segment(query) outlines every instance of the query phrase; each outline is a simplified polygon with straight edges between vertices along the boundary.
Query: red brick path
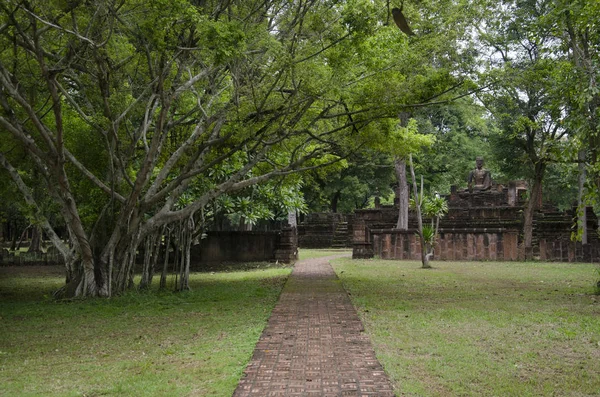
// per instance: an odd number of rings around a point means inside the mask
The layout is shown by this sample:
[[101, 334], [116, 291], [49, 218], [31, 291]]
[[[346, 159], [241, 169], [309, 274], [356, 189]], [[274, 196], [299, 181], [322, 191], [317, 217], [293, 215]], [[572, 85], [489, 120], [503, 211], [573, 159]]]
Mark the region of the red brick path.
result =
[[376, 358], [369, 339], [345, 290], [329, 264], [329, 257], [297, 262], [255, 350], [252, 360], [248, 365], [233, 396], [237, 397], [256, 396], [264, 397], [269, 396], [362, 396], [394, 397], [392, 387], [380, 364]]

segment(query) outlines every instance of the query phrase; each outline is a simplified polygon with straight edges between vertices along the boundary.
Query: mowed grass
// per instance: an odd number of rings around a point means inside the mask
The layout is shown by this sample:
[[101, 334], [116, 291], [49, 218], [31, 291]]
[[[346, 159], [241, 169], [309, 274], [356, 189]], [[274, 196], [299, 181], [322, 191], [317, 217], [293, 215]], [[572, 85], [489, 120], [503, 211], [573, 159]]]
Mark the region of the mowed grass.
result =
[[312, 259], [331, 256], [338, 255], [352, 255], [352, 249], [308, 249], [302, 248], [299, 249], [298, 258], [300, 260]]
[[52, 290], [61, 286], [64, 282], [60, 268], [33, 267], [18, 271], [13, 268], [0, 268], [0, 396], [231, 396], [290, 272], [290, 268], [278, 268], [220, 273], [196, 273], [191, 276], [191, 291], [181, 293], [165, 292], [140, 293], [136, 292], [109, 299], [95, 299], [56, 302], [50, 298]]
[[598, 265], [557, 263], [435, 262], [433, 270], [422, 270], [419, 262], [337, 259], [333, 266], [350, 295], [373, 342], [376, 353], [392, 380], [398, 396], [600, 396], [600, 296], [593, 295]]

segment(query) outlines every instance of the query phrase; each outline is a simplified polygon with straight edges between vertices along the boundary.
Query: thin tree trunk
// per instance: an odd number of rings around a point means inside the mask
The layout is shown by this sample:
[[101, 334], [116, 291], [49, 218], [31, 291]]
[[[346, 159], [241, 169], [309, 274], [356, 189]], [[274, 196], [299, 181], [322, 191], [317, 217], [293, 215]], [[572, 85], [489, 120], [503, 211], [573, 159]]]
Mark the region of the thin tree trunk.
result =
[[146, 240], [144, 246], [144, 256], [142, 268], [142, 274], [139, 286], [140, 290], [144, 290], [150, 288], [151, 278], [150, 274], [151, 272], [151, 263], [154, 246], [153, 242], [154, 236], [146, 236]]
[[21, 245], [23, 241], [26, 237], [27, 233], [32, 226], [31, 224], [25, 228], [21, 234], [17, 244], [14, 250], [20, 250]]
[[542, 162], [538, 162], [535, 166], [535, 172], [528, 202], [524, 211], [524, 240], [525, 258], [529, 260], [533, 259], [533, 223], [535, 211], [539, 209], [542, 196], [542, 183], [545, 170], [546, 164]]
[[181, 264], [180, 260], [182, 249], [181, 250], [182, 242], [182, 238], [183, 222], [179, 221], [179, 229], [176, 229], [177, 235], [175, 236], [174, 259], [173, 271], [175, 275], [175, 282], [174, 287], [177, 291], [179, 284], [180, 264]]
[[241, 231], [251, 231], [252, 229], [252, 224], [248, 222], [246, 222], [246, 218], [244, 216], [240, 216], [239, 222], [238, 225], [238, 230]]
[[148, 280], [148, 287], [152, 284], [153, 277], [155, 272], [159, 257], [161, 245], [162, 245], [162, 240], [164, 227], [162, 231], [157, 232], [155, 236], [153, 250], [149, 271]]
[[411, 175], [413, 180], [413, 188], [414, 192], [415, 204], [417, 214], [418, 224], [418, 233], [420, 241], [421, 250], [422, 268], [431, 268], [429, 261], [428, 248], [425, 242], [423, 234], [423, 227], [421, 211], [421, 199], [423, 192], [419, 193], [417, 185], [416, 178], [414, 171], [414, 167], [412, 159], [412, 155], [409, 155]]
[[585, 194], [586, 168], [585, 160], [586, 158], [586, 150], [580, 150], [578, 154], [579, 166], [579, 178], [578, 201], [578, 234], [581, 240], [581, 244], [588, 244], [587, 223], [587, 218], [585, 202], [584, 198]]
[[190, 255], [192, 238], [192, 234], [194, 229], [194, 225], [193, 218], [190, 217], [187, 222], [184, 222], [182, 235], [181, 250], [181, 263], [180, 274], [179, 291], [188, 290], [190, 289], [189, 284], [190, 262]]
[[163, 268], [162, 270], [159, 288], [161, 289], [165, 289], [166, 287], [167, 278], [168, 270], [169, 256], [170, 248], [171, 230], [167, 228], [167, 232], [165, 244], [165, 248]]
[[409, 191], [406, 174], [406, 163], [405, 159], [396, 158], [394, 164], [395, 171], [398, 183], [399, 212], [396, 229], [403, 230], [408, 230], [409, 201]]
[[[588, 86], [595, 89], [598, 86], [594, 64], [589, 47], [591, 43], [587, 41], [591, 37], [587, 34], [578, 34], [574, 26], [569, 12], [565, 13], [568, 34], [570, 38], [569, 45], [571, 49], [575, 66], [581, 71], [583, 76], [587, 76], [588, 80]], [[600, 106], [600, 96], [596, 90], [589, 90], [597, 92], [587, 99], [587, 114], [589, 129], [587, 136], [587, 150], [589, 150], [591, 163], [593, 166], [597, 165], [598, 157], [598, 150], [600, 147], [600, 138], [598, 134], [598, 110]], [[582, 151], [585, 155], [585, 150], [579, 151], [580, 181], [580, 192], [582, 191], [581, 184], [582, 173], [585, 173], [585, 164], [581, 162], [581, 157]], [[593, 172], [592, 178], [596, 187], [600, 192], [600, 176], [597, 172]], [[579, 218], [579, 225], [585, 225], [585, 218]], [[587, 232], [585, 232], [585, 243], [582, 236], [582, 243], [587, 244]], [[585, 217], [585, 209], [583, 213]], [[583, 160], [586, 160], [584, 155]], [[580, 202], [580, 208], [582, 203]]]

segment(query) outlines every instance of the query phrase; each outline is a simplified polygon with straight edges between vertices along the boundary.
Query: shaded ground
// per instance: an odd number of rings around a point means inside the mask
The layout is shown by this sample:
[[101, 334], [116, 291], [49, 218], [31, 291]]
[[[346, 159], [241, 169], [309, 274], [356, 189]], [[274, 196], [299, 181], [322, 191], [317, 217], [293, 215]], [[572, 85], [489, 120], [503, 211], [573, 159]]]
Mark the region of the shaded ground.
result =
[[169, 277], [169, 291], [133, 292], [114, 298], [58, 301], [52, 300], [52, 291], [64, 284], [62, 267], [17, 267], [0, 267], [0, 396], [199, 396], [230, 397], [234, 390], [290, 272], [289, 268], [252, 270], [222, 273], [195, 273], [190, 276], [191, 292], [172, 293], [173, 278]]

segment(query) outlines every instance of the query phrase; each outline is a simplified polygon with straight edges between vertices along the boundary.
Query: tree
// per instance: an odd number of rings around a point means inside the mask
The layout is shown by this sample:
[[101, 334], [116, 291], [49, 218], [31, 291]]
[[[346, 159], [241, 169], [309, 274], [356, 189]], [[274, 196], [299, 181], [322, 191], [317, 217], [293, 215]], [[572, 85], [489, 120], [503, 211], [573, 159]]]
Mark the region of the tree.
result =
[[433, 228], [428, 229], [423, 227], [422, 208], [424, 197], [423, 184], [423, 180], [421, 177], [421, 188], [419, 192], [414, 169], [414, 165], [412, 159], [412, 155], [409, 154], [409, 161], [413, 186], [413, 193], [418, 225], [417, 233], [419, 237], [421, 252], [422, 268], [427, 269], [431, 269], [430, 259], [433, 254], [431, 250], [433, 246], [434, 240]]
[[[0, 151], [0, 161], [30, 207], [44, 215], [32, 193], [32, 184], [42, 183], [58, 207], [71, 240], [65, 245], [45, 215], [40, 217], [40, 225], [65, 258], [68, 283], [66, 293], [77, 296], [112, 296], [132, 286], [136, 251], [141, 245], [156, 253], [166, 233], [178, 248], [177, 259], [180, 264], [180, 289], [186, 289], [189, 269], [189, 246], [211, 203], [225, 195], [239, 199], [241, 209], [245, 189], [339, 161], [371, 141], [392, 134], [399, 107], [408, 105], [406, 93], [420, 86], [419, 79], [404, 85], [403, 73], [414, 63], [393, 64], [383, 60], [408, 58], [407, 38], [394, 27], [381, 24], [385, 17], [383, 3], [360, 0], [340, 2], [264, 0], [248, 1], [99, 1], [94, 4], [10, 0], [0, 5], [0, 125], [3, 139], [26, 152], [40, 178], [28, 184], [21, 174], [16, 157], [10, 151]], [[426, 32], [434, 17], [433, 11], [414, 25], [440, 48], [442, 35]], [[154, 262], [144, 266], [144, 284], [150, 284]]]
[[[600, 91], [598, 87], [598, 70], [595, 66], [600, 60], [600, 52], [596, 44], [600, 39], [596, 26], [600, 13], [600, 6], [597, 2], [584, 0], [568, 1], [556, 0], [543, 21], [561, 44], [560, 56], [569, 61], [561, 70], [560, 82], [567, 111], [565, 122], [572, 134], [577, 135], [574, 141], [578, 147], [577, 161], [579, 165], [578, 200], [578, 230], [577, 237], [586, 245], [587, 235], [585, 206], [587, 202], [598, 201], [598, 192], [600, 188], [600, 173], [598, 167], [598, 153], [600, 149], [600, 133], [598, 129], [599, 118], [598, 111], [600, 104]], [[586, 189], [588, 173], [591, 177], [591, 185], [596, 188]]]
[[400, 230], [408, 230], [409, 193], [406, 175], [406, 162], [404, 159], [408, 157], [412, 158], [412, 154], [420, 152], [423, 148], [431, 146], [435, 138], [431, 135], [420, 134], [418, 131], [418, 126], [415, 119], [411, 119], [405, 127], [398, 126], [396, 132], [388, 141], [385, 150], [389, 151], [394, 157], [394, 166], [399, 185], [398, 187], [399, 205], [399, 213], [396, 228]]
[[533, 231], [533, 219], [535, 211], [541, 207], [543, 180], [549, 163], [556, 161], [567, 141], [568, 134], [562, 123], [564, 107], [560, 100], [561, 94], [554, 83], [561, 62], [554, 57], [553, 42], [549, 33], [538, 25], [538, 19], [547, 13], [550, 1], [535, 2], [516, 2], [505, 5], [508, 21], [498, 21], [498, 25], [482, 37], [495, 51], [494, 60], [501, 65], [487, 76], [492, 79], [489, 93], [480, 96], [499, 124], [499, 133], [493, 136], [495, 154], [499, 160], [511, 167], [526, 165], [530, 182], [530, 194], [524, 213], [524, 244], [527, 259], [532, 257]]
[[[402, 9], [402, 13], [414, 17], [411, 26], [416, 33], [417, 39], [409, 41], [410, 56], [393, 61], [400, 63], [403, 74], [403, 87], [397, 91], [405, 96], [405, 106], [400, 106], [398, 114], [400, 127], [406, 128], [410, 119], [426, 119], [436, 112], [436, 107], [455, 107], [460, 99], [469, 96], [477, 88], [472, 82], [474, 53], [472, 29], [477, 26], [482, 15], [484, 3], [478, 1], [467, 3], [447, 1], [421, 3], [413, 10]], [[411, 152], [414, 156], [417, 152], [410, 149], [410, 143], [401, 143], [402, 148], [392, 153], [398, 185], [399, 213], [396, 228], [400, 230], [407, 230], [408, 226], [409, 190], [407, 180], [406, 163]], [[419, 125], [419, 133], [425, 133], [421, 125]], [[397, 141], [389, 146], [398, 148]]]
[[208, 230], [221, 230], [226, 223], [240, 230], [249, 230], [260, 221], [273, 220], [287, 220], [290, 212], [304, 213], [307, 209], [301, 190], [302, 183], [298, 174], [293, 178], [289, 177], [282, 180], [271, 180], [263, 184], [251, 186], [233, 194], [225, 194], [214, 200], [203, 215], [205, 227], [212, 227]]
[[448, 213], [449, 209], [447, 201], [442, 197], [436, 194], [436, 195], [424, 198], [423, 203], [423, 215], [431, 219], [431, 227], [434, 231], [434, 239], [437, 239], [438, 234], [439, 230], [439, 225], [440, 219], [444, 217]]
[[[359, 77], [345, 73], [347, 64], [336, 59], [335, 46], [357, 46], [375, 21], [362, 16], [352, 3], [339, 8], [324, 2], [250, 1], [207, 1], [199, 3], [180, 0], [150, 2], [97, 2], [93, 8], [81, 3], [8, 1], [1, 5], [0, 122], [3, 137], [25, 149], [62, 213], [73, 247], [63, 244], [47, 221], [42, 221], [44, 229], [65, 257], [73, 296], [109, 296], [131, 287], [136, 249], [148, 238], [154, 240], [167, 224], [189, 229], [198, 222], [201, 210], [218, 197], [268, 180], [340, 160], [338, 155], [324, 156], [340, 144], [348, 152], [365, 141], [369, 129], [378, 128], [377, 121], [388, 116], [370, 103], [364, 103], [364, 92], [346, 90], [342, 98], [339, 88], [351, 84]], [[12, 163], [15, 159], [3, 151], [0, 161], [31, 206], [38, 207], [30, 190]], [[179, 244], [189, 247], [188, 232], [183, 232]], [[191, 190], [195, 191], [191, 201], [183, 197]]]
[[317, 212], [322, 211], [326, 208], [332, 212], [349, 213], [356, 209], [364, 209], [372, 203], [371, 198], [377, 194], [387, 198], [393, 194], [391, 187], [394, 181], [388, 154], [366, 148], [364, 148], [335, 166], [312, 170], [302, 175], [304, 181], [302, 190], [310, 211]]
[[[432, 146], [424, 150], [422, 154], [415, 154], [417, 172], [423, 175], [425, 179], [425, 191], [449, 194], [451, 186], [466, 187], [468, 171], [472, 166], [474, 159], [478, 156], [493, 160], [489, 139], [490, 129], [490, 122], [484, 107], [477, 103], [469, 96], [450, 103], [429, 108], [425, 111], [415, 115], [421, 133], [434, 135], [436, 139]], [[494, 179], [501, 178], [501, 174], [494, 172]], [[493, 166], [489, 168], [495, 169], [497, 167]]]

